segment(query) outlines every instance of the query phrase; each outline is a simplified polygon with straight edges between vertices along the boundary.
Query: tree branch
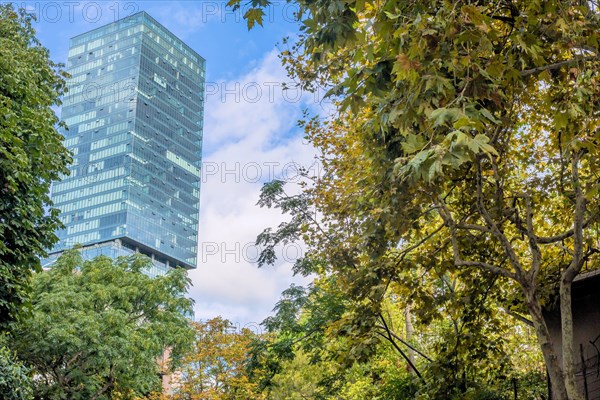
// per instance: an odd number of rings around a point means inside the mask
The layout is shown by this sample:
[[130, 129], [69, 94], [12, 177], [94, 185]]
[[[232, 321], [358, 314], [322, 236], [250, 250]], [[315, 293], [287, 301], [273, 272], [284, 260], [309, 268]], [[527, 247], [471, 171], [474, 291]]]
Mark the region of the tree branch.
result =
[[[459, 267], [464, 266], [468, 266], [481, 268], [493, 273], [516, 280], [517, 275], [504, 268], [495, 266], [481, 261], [466, 261], [461, 258], [456, 232], [458, 226], [452, 217], [450, 212], [442, 199], [438, 198], [437, 201], [439, 205], [439, 210], [441, 218], [443, 219], [445, 223], [450, 229], [451, 241], [454, 257], [454, 264]], [[492, 232], [489, 228], [488, 231]]]
[[[294, 210], [303, 214], [306, 219], [310, 220], [317, 229], [328, 239], [330, 239], [330, 236], [326, 233], [322, 227], [318, 222], [313, 216], [313, 215], [301, 207], [294, 207]], [[279, 195], [279, 199], [282, 200], [290, 199], [292, 196], [288, 196], [286, 192], [282, 190], [283, 195]]]
[[573, 215], [573, 256], [570, 263], [561, 275], [560, 288], [560, 307], [563, 366], [565, 387], [569, 398], [580, 399], [581, 397], [576, 384], [575, 360], [573, 342], [572, 285], [573, 280], [579, 273], [584, 264], [583, 251], [584, 251], [583, 228], [584, 217], [586, 209], [586, 202], [579, 178], [579, 163], [581, 155], [581, 151], [574, 151], [571, 162], [571, 176], [573, 188], [575, 195], [575, 209]]
[[406, 354], [402, 350], [393, 339], [393, 338], [385, 320], [381, 314], [379, 315], [383, 323], [384, 328], [387, 334], [387, 336], [382, 333], [377, 331], [376, 333], [382, 336], [388, 340], [401, 355], [413, 370], [418, 377], [424, 382], [424, 379], [414, 364]]
[[[553, 236], [547, 237], [536, 237], [539, 244], [550, 244], [562, 241], [574, 235], [575, 230], [576, 229], [572, 228], [567, 231], [561, 234]], [[582, 223], [582, 228], [585, 228], [592, 222], [593, 218], [589, 218]]]
[[533, 327], [534, 325], [532, 321], [526, 318], [521, 315], [509, 310], [505, 310], [507, 314], [513, 317], [527, 325]]
[[570, 264], [563, 273], [562, 280], [570, 283], [580, 271], [583, 265], [583, 261], [584, 241], [583, 237], [584, 223], [584, 217], [586, 209], [586, 201], [579, 178], [579, 162], [581, 155], [577, 153], [573, 156], [572, 163], [572, 181], [575, 194], [575, 208], [573, 220], [573, 257]]
[[380, 329], [386, 330], [386, 334], [388, 332], [389, 332], [393, 338], [397, 340], [416, 353], [427, 360], [428, 361], [432, 362], [432, 360], [427, 356], [423, 353], [418, 350], [414, 347], [398, 336], [393, 332], [391, 330], [387, 331], [384, 325], [377, 325], [376, 327]]
[[458, 223], [456, 226], [457, 228], [467, 230], [473, 230], [482, 232], [491, 233], [491, 230], [488, 228], [480, 225], [470, 224]]
[[111, 363], [110, 367], [108, 380], [102, 388], [91, 397], [91, 400], [95, 400], [99, 398], [99, 397], [113, 386], [114, 382], [114, 365]]
[[514, 277], [523, 278], [523, 270], [516, 254], [509, 240], [500, 230], [487, 210], [484, 204], [483, 198], [482, 179], [483, 181], [481, 165], [481, 159], [477, 158], [477, 174], [476, 178], [477, 182], [477, 206], [487, 226], [495, 237], [499, 240], [515, 272]]
[[478, 261], [471, 261], [459, 260], [457, 263], [455, 260], [455, 265], [461, 267], [459, 266], [463, 266], [476, 267], [481, 268], [493, 273], [499, 275], [512, 279], [516, 280], [517, 278], [516, 274], [509, 271], [504, 268], [495, 266], [484, 262]]
[[401, 257], [400, 258], [399, 262], [401, 262], [407, 256], [409, 252], [419, 247], [424, 243], [427, 241], [440, 231], [445, 225], [443, 224], [437, 228], [429, 234], [415, 244], [403, 250], [396, 255]]
[[520, 71], [520, 75], [525, 77], [546, 71], [555, 70], [560, 68], [564, 66], [569, 66], [580, 62], [584, 62], [591, 61], [600, 59], [598, 55], [591, 55], [593, 56], [582, 57], [578, 57], [543, 66], [525, 70]]
[[532, 256], [532, 261], [530, 273], [532, 284], [536, 285], [535, 284], [538, 275], [541, 267], [542, 260], [542, 256], [537, 240], [534, 230], [533, 223], [533, 213], [531, 201], [531, 197], [526, 195], [525, 199], [526, 209], [526, 223], [527, 225], [526, 234], [528, 238], [529, 246]]

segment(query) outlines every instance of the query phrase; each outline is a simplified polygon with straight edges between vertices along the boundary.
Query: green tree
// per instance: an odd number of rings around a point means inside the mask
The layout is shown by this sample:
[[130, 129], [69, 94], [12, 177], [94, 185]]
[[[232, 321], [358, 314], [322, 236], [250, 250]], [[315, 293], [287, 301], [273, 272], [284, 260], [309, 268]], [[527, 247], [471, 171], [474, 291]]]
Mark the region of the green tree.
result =
[[159, 365], [157, 360], [166, 350], [170, 350], [171, 367], [177, 367], [182, 356], [191, 343], [193, 334], [185, 315], [191, 312], [192, 301], [185, 297], [189, 282], [184, 271], [179, 269], [170, 270], [167, 275], [155, 278], [148, 277], [142, 271], [152, 263], [147, 257], [139, 255], [114, 259], [102, 256], [85, 262], [77, 250], [71, 250], [59, 257], [51, 271], [35, 274], [32, 281], [33, 293], [33, 315], [15, 326], [11, 345], [20, 358], [35, 376], [35, 398], [54, 399], [109, 399], [118, 394], [123, 398], [134, 398], [160, 389]]
[[58, 210], [52, 208], [48, 194], [51, 182], [59, 179], [60, 173], [66, 173], [70, 157], [55, 126], [59, 121], [51, 106], [60, 105], [59, 97], [65, 92], [65, 73], [49, 59], [49, 53], [36, 39], [30, 16], [23, 10], [16, 11], [11, 4], [1, 4], [0, 9], [0, 116], [0, 227], [0, 330], [5, 330], [8, 324], [16, 318], [22, 305], [28, 301], [28, 281], [33, 271], [39, 269], [39, 259], [57, 240], [54, 232], [60, 225]]
[[[555, 395], [562, 399], [582, 399], [575, 385], [575, 358], [571, 301], [571, 283], [584, 267], [595, 268], [598, 261], [600, 137], [598, 106], [600, 99], [599, 15], [593, 2], [563, 0], [439, 1], [391, 0], [383, 1], [298, 1], [302, 31], [298, 41], [284, 53], [284, 61], [304, 89], [326, 84], [339, 101], [339, 118], [347, 120], [339, 136], [322, 124], [311, 138], [331, 161], [331, 168], [317, 192], [318, 209], [349, 231], [346, 243], [336, 241], [339, 252], [329, 251], [331, 264], [345, 260], [348, 268], [363, 274], [363, 290], [372, 292], [371, 303], [400, 270], [441, 268], [446, 271], [477, 270], [502, 278], [521, 292], [521, 300], [535, 328]], [[558, 360], [559, 349], [550, 336], [541, 310], [549, 304], [545, 294], [555, 292], [562, 319], [562, 365]], [[257, 19], [267, 0], [253, 0], [247, 18]], [[326, 234], [312, 242], [331, 243]]]
[[[494, 282], [482, 274], [473, 278], [476, 283], [468, 282], [467, 277], [447, 278], [436, 285], [421, 284], [414, 278], [410, 280], [415, 288], [409, 296], [413, 298], [411, 311], [416, 317], [415, 333], [410, 336], [406, 328], [406, 287], [397, 288], [395, 283], [388, 292], [373, 325], [364, 319], [366, 302], [354, 300], [336, 272], [332, 276], [316, 278], [307, 290], [295, 285], [286, 290], [275, 308], [276, 313], [262, 323], [272, 333], [257, 350], [263, 357], [255, 357], [261, 369], [271, 371], [263, 385], [273, 398], [304, 385], [317, 398], [348, 398], [350, 393], [367, 398], [397, 399], [414, 398], [417, 392], [424, 398], [435, 399], [463, 398], [466, 393], [493, 393], [498, 398], [512, 394], [512, 378], [521, 381], [527, 373], [543, 371], [540, 355], [531, 339], [525, 340], [525, 333], [534, 336], [531, 328], [523, 324], [514, 325], [515, 319], [497, 307], [498, 296]], [[319, 370], [318, 375], [299, 370], [304, 363], [308, 370]], [[544, 377], [536, 382], [544, 388]], [[519, 386], [521, 393], [527, 388]]]
[[9, 400], [28, 400], [33, 399], [32, 392], [32, 380], [28, 375], [29, 371], [18, 361], [8, 348], [3, 345], [0, 345], [0, 393], [2, 393], [2, 399]]
[[282, 399], [296, 400], [311, 399], [318, 399], [321, 391], [320, 382], [327, 372], [324, 363], [311, 363], [309, 357], [302, 352], [298, 352], [292, 360], [287, 360], [282, 363], [280, 372], [273, 376], [268, 398], [273, 400]]

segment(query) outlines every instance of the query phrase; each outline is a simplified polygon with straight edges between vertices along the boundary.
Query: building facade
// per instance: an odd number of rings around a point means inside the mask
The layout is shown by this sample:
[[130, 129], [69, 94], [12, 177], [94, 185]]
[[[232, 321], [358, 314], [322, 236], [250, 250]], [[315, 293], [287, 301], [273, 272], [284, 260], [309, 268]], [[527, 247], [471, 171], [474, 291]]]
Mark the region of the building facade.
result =
[[64, 132], [66, 146], [74, 153], [69, 175], [52, 187], [52, 200], [60, 212], [65, 228], [57, 232], [60, 240], [45, 265], [51, 264], [59, 253], [79, 243], [87, 257], [103, 254], [113, 257], [138, 251], [153, 257], [155, 268], [150, 274], [162, 274], [170, 267], [196, 268], [197, 258], [201, 155], [202, 147], [205, 60], [146, 13], [142, 12], [75, 37], [71, 39], [67, 66], [69, 91], [63, 100], [62, 117], [68, 127]]

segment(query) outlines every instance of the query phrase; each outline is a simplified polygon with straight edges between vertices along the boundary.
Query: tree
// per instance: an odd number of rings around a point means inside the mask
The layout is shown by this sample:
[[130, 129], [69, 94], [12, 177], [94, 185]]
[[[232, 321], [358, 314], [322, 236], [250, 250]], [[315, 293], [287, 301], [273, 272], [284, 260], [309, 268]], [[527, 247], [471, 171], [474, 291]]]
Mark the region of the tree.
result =
[[[532, 329], [521, 323], [514, 325], [515, 319], [497, 306], [504, 290], [483, 274], [452, 277], [449, 273], [436, 281], [422, 273], [422, 277], [397, 277], [407, 281], [401, 288], [396, 282], [389, 288], [374, 320], [364, 318], [376, 307], [362, 299], [355, 299], [355, 285], [336, 270], [315, 279], [307, 289], [293, 286], [283, 292], [282, 298], [275, 306], [275, 315], [266, 319], [263, 324], [271, 334], [260, 347], [256, 345], [253, 351], [263, 353], [258, 367], [270, 372], [262, 386], [269, 390], [273, 398], [296, 387], [306, 386], [317, 398], [348, 398], [349, 392], [370, 390], [371, 398], [415, 398], [417, 392], [429, 399], [464, 399], [466, 394], [483, 393], [500, 398], [513, 393], [512, 381], [519, 382], [518, 390], [522, 395], [544, 387], [546, 382], [541, 363], [541, 355], [530, 338], [534, 335]], [[405, 329], [407, 300], [412, 302], [412, 313], [416, 318], [416, 332], [411, 339]], [[297, 370], [307, 363], [306, 369], [321, 371], [319, 375]], [[525, 379], [531, 382], [526, 385], [519, 384]], [[280, 229], [287, 230], [291, 227], [284, 224]], [[413, 289], [407, 289], [411, 282]]]
[[1, 4], [0, 9], [0, 116], [0, 232], [0, 330], [6, 330], [9, 323], [16, 318], [22, 305], [28, 302], [28, 281], [33, 270], [39, 270], [39, 259], [57, 240], [54, 232], [60, 225], [58, 210], [52, 208], [48, 194], [51, 182], [68, 172], [66, 166], [70, 161], [70, 157], [55, 126], [59, 122], [51, 106], [60, 105], [59, 97], [65, 92], [65, 73], [49, 59], [49, 53], [37, 40], [31, 22], [32, 17], [23, 10], [15, 11], [11, 4]]
[[299, 400], [308, 399], [318, 399], [321, 391], [320, 382], [325, 375], [327, 371], [324, 367], [324, 363], [311, 363], [307, 356], [303, 352], [298, 352], [292, 360], [285, 361], [281, 367], [281, 371], [272, 377], [272, 386], [270, 389], [268, 399], [278, 400], [279, 399]]
[[[576, 385], [570, 285], [583, 268], [596, 268], [598, 260], [600, 138], [598, 106], [600, 102], [599, 44], [600, 21], [596, 3], [564, 0], [440, 1], [389, 0], [384, 2], [364, 1], [298, 1], [302, 35], [283, 57], [289, 71], [304, 89], [326, 84], [339, 102], [340, 129], [330, 129], [338, 122], [313, 122], [308, 136], [323, 152], [328, 171], [315, 188], [314, 204], [330, 224], [312, 239], [330, 264], [366, 279], [361, 280], [363, 298], [375, 304], [399, 270], [430, 270], [435, 267], [446, 271], [479, 270], [519, 289], [523, 305], [533, 323], [555, 396], [562, 399], [582, 399]], [[562, 365], [558, 363], [559, 349], [550, 336], [543, 315], [547, 292], [557, 296], [562, 318]], [[267, 0], [252, 1], [247, 18], [258, 19]], [[345, 242], [330, 238], [344, 229]]]
[[25, 365], [29, 367], [36, 378], [34, 391], [37, 398], [52, 399], [109, 399], [119, 393], [122, 398], [134, 398], [160, 388], [158, 359], [169, 348], [172, 367], [176, 367], [192, 339], [192, 331], [185, 316], [191, 312], [192, 301], [185, 296], [189, 282], [183, 270], [175, 269], [160, 277], [150, 278], [142, 272], [152, 263], [147, 257], [139, 255], [114, 260], [103, 256], [85, 262], [77, 250], [71, 250], [60, 256], [51, 270], [35, 274], [32, 281], [33, 293], [33, 315], [15, 326], [11, 345]]
[[15, 357], [8, 348], [2, 345], [0, 348], [0, 393], [2, 393], [2, 398], [6, 400], [29, 400], [33, 398], [31, 389], [32, 385], [31, 379], [28, 375], [28, 370], [19, 362], [15, 358]]
[[249, 357], [249, 345], [256, 335], [246, 328], [238, 332], [230, 321], [217, 317], [205, 322], [193, 324], [195, 332], [195, 342], [193, 350], [186, 355], [178, 372], [179, 381], [176, 385], [176, 394], [171, 398], [176, 399], [238, 400], [263, 399], [264, 395], [260, 393], [257, 383], [248, 375], [246, 367]]

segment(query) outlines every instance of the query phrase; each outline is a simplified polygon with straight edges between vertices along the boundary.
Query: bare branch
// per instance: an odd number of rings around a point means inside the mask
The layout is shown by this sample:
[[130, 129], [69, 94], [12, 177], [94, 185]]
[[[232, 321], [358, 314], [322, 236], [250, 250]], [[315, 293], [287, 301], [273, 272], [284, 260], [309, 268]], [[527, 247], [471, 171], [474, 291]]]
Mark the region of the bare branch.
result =
[[478, 261], [470, 261], [458, 260], [460, 261], [455, 261], [455, 265], [461, 267], [459, 266], [463, 266], [476, 267], [481, 268], [493, 273], [512, 279], [517, 280], [517, 275], [514, 273], [509, 271], [504, 268], [495, 266], [484, 262]]
[[477, 159], [477, 200], [478, 208], [487, 226], [495, 237], [499, 240], [510, 262], [516, 273], [515, 277], [524, 278], [523, 274], [523, 270], [519, 261], [519, 259], [507, 237], [502, 233], [487, 210], [484, 204], [483, 198], [481, 160]]
[[464, 266], [476, 267], [484, 269], [492, 273], [496, 274], [516, 280], [518, 275], [504, 268], [495, 266], [481, 261], [466, 261], [461, 259], [456, 232], [458, 226], [453, 219], [449, 210], [442, 199], [438, 198], [437, 201], [441, 218], [443, 219], [445, 223], [450, 229], [451, 238], [450, 238], [453, 250], [454, 258], [454, 264], [459, 267]]
[[445, 225], [443, 224], [437, 228], [429, 234], [415, 244], [403, 250], [396, 255], [401, 257], [400, 258], [399, 262], [403, 260], [408, 254], [411, 251], [419, 247], [439, 232]]
[[[549, 237], [536, 237], [539, 244], [550, 244], [562, 241], [572, 236], [575, 231], [573, 227], [567, 231], [561, 234]], [[582, 227], [584, 229], [592, 222], [592, 218], [589, 218], [583, 222]]]
[[530, 69], [520, 71], [520, 75], [525, 77], [546, 71], [555, 70], [565, 66], [568, 66], [582, 62], [592, 61], [600, 59], [598, 55], [591, 55], [593, 56], [581, 57], [577, 57], [572, 59], [566, 60], [551, 64]]
[[491, 230], [488, 228], [480, 225], [470, 224], [458, 223], [456, 226], [457, 228], [467, 230], [473, 230], [482, 232], [491, 233]]
[[527, 225], [526, 234], [528, 238], [529, 246], [532, 256], [532, 263], [530, 272], [531, 274], [532, 282], [535, 283], [541, 267], [542, 260], [542, 256], [537, 240], [534, 230], [533, 223], [533, 213], [531, 201], [531, 197], [526, 195], [525, 199], [526, 209], [526, 221]]
[[583, 255], [584, 247], [583, 231], [584, 229], [584, 217], [586, 210], [586, 200], [579, 179], [579, 162], [581, 155], [577, 153], [573, 156], [572, 163], [572, 181], [575, 194], [575, 208], [573, 220], [573, 257], [571, 263], [563, 273], [562, 278], [563, 282], [571, 282], [580, 271], [583, 265], [584, 259]]
[[[418, 350], [414, 347], [398, 336], [393, 332], [390, 329], [389, 332], [393, 338], [397, 340], [416, 353], [424, 358], [428, 361], [432, 361], [428, 356]], [[386, 333], [388, 332], [383, 325], [376, 325], [377, 328], [381, 329], [386, 331]]]
[[384, 317], [380, 313], [379, 316], [383, 323], [384, 328], [388, 336], [382, 334], [381, 332], [376, 332], [388, 340], [401, 355], [413, 370], [420, 379], [424, 381], [423, 377], [410, 359], [402, 350], [397, 344], [394, 340], [392, 335], [388, 327]]

